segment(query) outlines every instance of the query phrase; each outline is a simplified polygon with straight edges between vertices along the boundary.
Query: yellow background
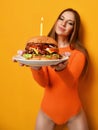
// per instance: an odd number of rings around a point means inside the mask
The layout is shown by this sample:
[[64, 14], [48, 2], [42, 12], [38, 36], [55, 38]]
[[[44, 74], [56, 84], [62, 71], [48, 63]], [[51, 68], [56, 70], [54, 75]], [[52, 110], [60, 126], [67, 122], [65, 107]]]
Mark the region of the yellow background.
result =
[[[97, 15], [98, 9], [98, 0], [0, 0], [0, 130], [34, 130], [35, 119], [40, 106], [41, 99], [43, 95], [43, 89], [38, 86], [33, 79], [29, 68], [25, 67], [20, 67], [18, 63], [12, 63], [12, 56], [15, 55], [18, 49], [24, 49], [25, 43], [31, 36], [39, 35], [40, 19], [42, 15], [44, 18], [44, 29], [43, 34], [47, 36], [47, 34], [54, 23], [58, 15], [62, 10], [66, 8], [71, 7], [75, 9], [80, 13], [82, 22], [82, 33], [81, 37], [83, 42], [88, 50], [90, 55], [90, 65], [88, 77], [84, 83], [81, 83], [80, 92], [81, 99], [83, 103], [86, 113], [90, 129], [91, 130], [98, 130], [98, 104], [97, 100], [98, 96], [98, 79], [97, 81], [98, 73], [98, 13]], [[61, 130], [60, 126], [57, 130]]]

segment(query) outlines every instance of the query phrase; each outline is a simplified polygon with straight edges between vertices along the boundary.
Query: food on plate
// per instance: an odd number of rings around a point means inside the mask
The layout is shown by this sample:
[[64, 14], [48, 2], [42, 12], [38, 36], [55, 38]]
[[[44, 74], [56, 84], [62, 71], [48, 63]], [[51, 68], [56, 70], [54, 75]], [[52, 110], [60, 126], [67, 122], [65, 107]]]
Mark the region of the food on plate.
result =
[[22, 55], [23, 57], [29, 60], [29, 59], [33, 59], [34, 61], [34, 59], [43, 60], [45, 59], [46, 60], [61, 59], [62, 57], [59, 53], [58, 46], [57, 42], [52, 38], [47, 36], [34, 36], [36, 37], [32, 37], [26, 44], [25, 50], [24, 51]]

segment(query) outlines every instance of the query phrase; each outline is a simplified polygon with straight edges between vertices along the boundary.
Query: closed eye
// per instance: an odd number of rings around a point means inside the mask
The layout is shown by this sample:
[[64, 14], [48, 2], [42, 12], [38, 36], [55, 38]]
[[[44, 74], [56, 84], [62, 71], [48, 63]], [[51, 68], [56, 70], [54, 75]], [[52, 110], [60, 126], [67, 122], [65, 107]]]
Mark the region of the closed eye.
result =
[[74, 23], [69, 23], [70, 25], [74, 25]]
[[57, 19], [64, 20], [64, 18], [65, 17], [61, 16]]

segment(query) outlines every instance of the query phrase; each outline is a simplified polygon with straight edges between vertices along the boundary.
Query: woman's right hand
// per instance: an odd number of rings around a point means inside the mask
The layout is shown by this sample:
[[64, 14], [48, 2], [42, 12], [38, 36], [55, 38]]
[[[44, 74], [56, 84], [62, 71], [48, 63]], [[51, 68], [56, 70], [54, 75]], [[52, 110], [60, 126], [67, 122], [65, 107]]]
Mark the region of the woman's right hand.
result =
[[[28, 66], [21, 63], [18, 64], [21, 66], [27, 66], [28, 68]], [[18, 62], [16, 60], [12, 58], [13, 63], [14, 62]]]
[[[20, 63], [18, 64], [21, 66], [31, 67], [31, 69], [40, 70], [41, 68], [41, 66], [31, 66]], [[12, 58], [13, 62], [17, 62], [14, 58], [13, 60]]]
[[31, 69], [37, 70], [39, 70], [43, 67], [41, 66], [31, 66], [30, 65]]
[[[21, 66], [31, 67], [31, 68], [36, 70], [40, 70], [42, 66], [31, 66], [20, 63], [18, 64]], [[23, 50], [18, 50], [17, 53], [18, 55], [22, 56], [24, 52]], [[12, 61], [14, 62], [18, 62], [13, 58]]]

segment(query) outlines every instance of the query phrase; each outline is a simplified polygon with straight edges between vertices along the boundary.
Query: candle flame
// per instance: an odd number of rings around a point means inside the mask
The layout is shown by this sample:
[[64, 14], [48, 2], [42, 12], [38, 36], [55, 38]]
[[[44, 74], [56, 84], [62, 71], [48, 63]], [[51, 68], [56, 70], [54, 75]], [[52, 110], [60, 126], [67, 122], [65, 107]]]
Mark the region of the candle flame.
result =
[[42, 18], [44, 17], [41, 17], [41, 21], [42, 23], [44, 19]]

